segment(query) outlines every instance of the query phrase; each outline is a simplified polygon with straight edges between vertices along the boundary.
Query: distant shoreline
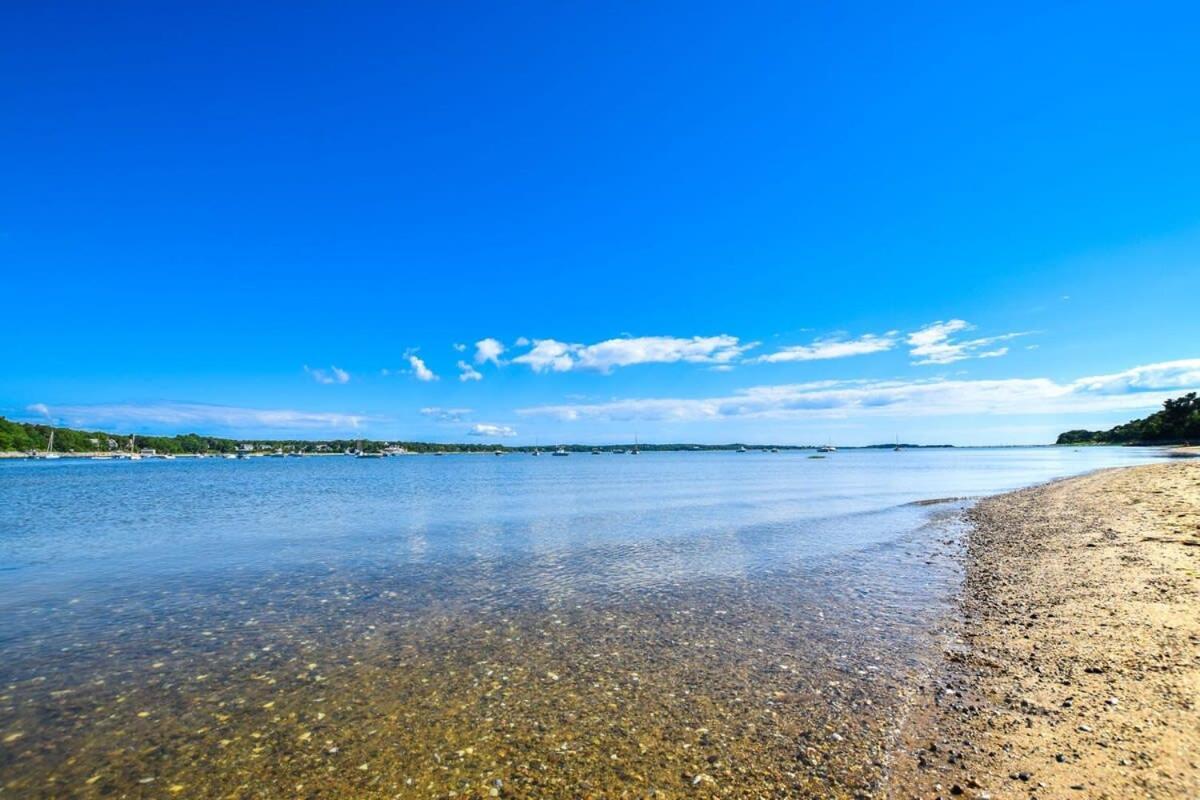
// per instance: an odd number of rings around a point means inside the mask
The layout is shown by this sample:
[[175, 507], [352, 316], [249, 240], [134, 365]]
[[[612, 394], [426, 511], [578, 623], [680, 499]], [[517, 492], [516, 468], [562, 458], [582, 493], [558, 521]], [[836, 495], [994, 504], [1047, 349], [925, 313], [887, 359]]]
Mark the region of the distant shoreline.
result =
[[[1072, 446], [1048, 444], [1004, 445], [899, 445], [899, 450], [941, 450], [1102, 447], [1167, 448], [1169, 455], [1182, 458], [1200, 458], [1200, 446], [1178, 446], [1155, 444], [1107, 444], [1090, 443]], [[530, 454], [535, 451], [548, 455], [558, 447], [488, 445], [484, 446], [419, 443], [429, 449], [400, 451], [396, 456], [441, 455], [492, 455], [497, 452], [508, 454]], [[820, 445], [667, 445], [639, 444], [640, 452], [739, 452], [743, 446], [746, 453], [759, 453], [772, 450], [798, 452], [819, 450]], [[128, 459], [128, 450], [112, 451], [54, 451], [60, 459], [86, 460], [99, 458]], [[562, 445], [564, 450], [577, 454], [588, 454], [598, 451], [602, 454], [618, 454], [632, 450], [634, 445]], [[0, 460], [34, 460], [45, 453], [39, 449], [34, 456], [27, 451], [0, 451]], [[217, 451], [199, 453], [169, 453], [175, 459], [220, 458], [234, 453]], [[284, 452], [289, 457], [330, 457], [351, 455], [343, 451], [307, 451], [301, 452]], [[874, 451], [895, 449], [897, 445], [838, 446], [840, 451]], [[279, 455], [271, 450], [259, 450], [245, 454], [243, 458], [265, 458]], [[140, 454], [143, 459], [162, 460], [167, 453]]]

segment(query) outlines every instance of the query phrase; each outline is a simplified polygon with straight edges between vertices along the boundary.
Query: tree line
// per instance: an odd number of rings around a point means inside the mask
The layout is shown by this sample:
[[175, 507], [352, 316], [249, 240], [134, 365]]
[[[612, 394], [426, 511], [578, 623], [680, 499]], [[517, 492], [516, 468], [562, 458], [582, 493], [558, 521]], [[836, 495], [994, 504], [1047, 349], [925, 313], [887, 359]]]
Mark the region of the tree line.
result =
[[1200, 399], [1194, 391], [1179, 398], [1165, 400], [1163, 409], [1143, 419], [1137, 419], [1104, 431], [1072, 430], [1060, 434], [1056, 443], [1061, 445], [1080, 444], [1172, 444], [1200, 442]]
[[[242, 444], [253, 444], [257, 450], [280, 450], [286, 452], [315, 452], [322, 450], [333, 452], [361, 449], [366, 452], [379, 452], [390, 446], [417, 453], [473, 453], [495, 451], [525, 453], [536, 451], [549, 452], [558, 447], [533, 445], [509, 446], [493, 443], [462, 443], [452, 444], [406, 441], [382, 441], [358, 439], [304, 440], [249, 439], [241, 440], [188, 433], [173, 436], [135, 435], [135, 449], [151, 448], [160, 454], [235, 453]], [[87, 453], [114, 449], [126, 451], [130, 444], [130, 434], [117, 434], [100, 431], [87, 431], [35, 423], [15, 422], [0, 416], [0, 452], [46, 451], [53, 429], [55, 451], [65, 453]], [[776, 447], [780, 449], [812, 449], [813, 446], [779, 445], [757, 445], [736, 443], [703, 445], [682, 443], [654, 444], [637, 444], [641, 451], [714, 451]], [[585, 453], [597, 448], [607, 453], [618, 449], [631, 450], [636, 445], [629, 443], [595, 447], [591, 445], [567, 444], [561, 446], [570, 452]]]

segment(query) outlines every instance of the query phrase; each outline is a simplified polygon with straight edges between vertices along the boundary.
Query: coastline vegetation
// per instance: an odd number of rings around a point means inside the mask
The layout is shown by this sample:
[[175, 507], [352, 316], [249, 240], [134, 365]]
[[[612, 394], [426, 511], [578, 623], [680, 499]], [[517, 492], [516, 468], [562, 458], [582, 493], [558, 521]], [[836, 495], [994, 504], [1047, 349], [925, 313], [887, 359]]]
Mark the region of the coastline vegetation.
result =
[[[234, 439], [188, 433], [172, 436], [132, 435], [135, 450], [151, 449], [160, 454], [186, 455], [235, 453], [249, 446], [254, 452], [317, 453], [340, 453], [350, 450], [381, 452], [388, 448], [399, 448], [411, 453], [489, 453], [494, 451], [527, 453], [539, 450], [548, 453], [561, 445], [532, 445], [508, 446], [492, 442], [470, 443], [444, 443], [355, 439], [304, 440], [300, 439]], [[48, 449], [50, 433], [54, 431], [54, 451], [62, 453], [90, 453], [129, 450], [132, 434], [80, 430], [35, 423], [17, 422], [0, 417], [0, 452], [40, 452]], [[725, 451], [774, 449], [783, 450], [813, 450], [817, 445], [777, 445], [734, 442], [722, 444], [664, 443], [656, 444], [638, 443], [635, 448], [645, 452], [668, 451]], [[606, 452], [634, 449], [635, 443], [601, 445], [563, 444], [560, 449], [575, 453], [588, 453], [597, 449]], [[894, 448], [911, 449], [948, 448], [952, 445], [876, 444], [863, 449]]]
[[1057, 440], [1058, 445], [1099, 444], [1182, 444], [1200, 442], [1200, 399], [1194, 391], [1179, 398], [1165, 400], [1163, 409], [1143, 419], [1136, 419], [1105, 431], [1072, 430], [1060, 434]]

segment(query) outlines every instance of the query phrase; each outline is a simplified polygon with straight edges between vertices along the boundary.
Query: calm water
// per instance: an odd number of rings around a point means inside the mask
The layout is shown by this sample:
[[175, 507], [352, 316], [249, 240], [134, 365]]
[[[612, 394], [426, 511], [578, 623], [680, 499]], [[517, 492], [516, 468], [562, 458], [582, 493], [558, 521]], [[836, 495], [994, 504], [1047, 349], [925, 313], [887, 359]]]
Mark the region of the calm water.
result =
[[897, 721], [930, 662], [935, 635], [957, 588], [961, 501], [926, 506], [914, 501], [980, 496], [1086, 470], [1159, 458], [1151, 449], [844, 451], [819, 460], [797, 453], [422, 457], [0, 463], [0, 780], [5, 796], [595, 796], [695, 793], [729, 796], [851, 795], [878, 786]]

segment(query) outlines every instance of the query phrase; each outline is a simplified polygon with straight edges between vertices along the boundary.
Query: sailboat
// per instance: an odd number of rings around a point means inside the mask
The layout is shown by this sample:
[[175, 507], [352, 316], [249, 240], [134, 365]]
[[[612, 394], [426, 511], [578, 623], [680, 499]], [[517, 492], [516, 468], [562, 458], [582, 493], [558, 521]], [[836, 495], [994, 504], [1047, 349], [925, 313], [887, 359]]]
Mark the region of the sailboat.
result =
[[370, 452], [364, 451], [361, 439], [358, 443], [357, 451], [355, 454], [355, 458], [374, 459], [380, 459], [384, 458], [384, 453], [377, 451], [372, 451]]
[[635, 433], [635, 442], [633, 447], [631, 451], [630, 451], [632, 455], [636, 455], [640, 454], [637, 435]]
[[55, 431], [51, 427], [48, 443], [47, 450], [40, 454], [35, 454], [33, 457], [37, 459], [46, 460], [55, 460], [60, 458], [60, 455], [54, 452], [54, 435]]
[[560, 445], [553, 451], [552, 456], [560, 457], [564, 457], [569, 456], [569, 452], [562, 446]]
[[899, 443], [898, 436], [897, 434], [895, 445], [893, 449], [894, 452], [898, 452], [902, 451], [902, 449]]

